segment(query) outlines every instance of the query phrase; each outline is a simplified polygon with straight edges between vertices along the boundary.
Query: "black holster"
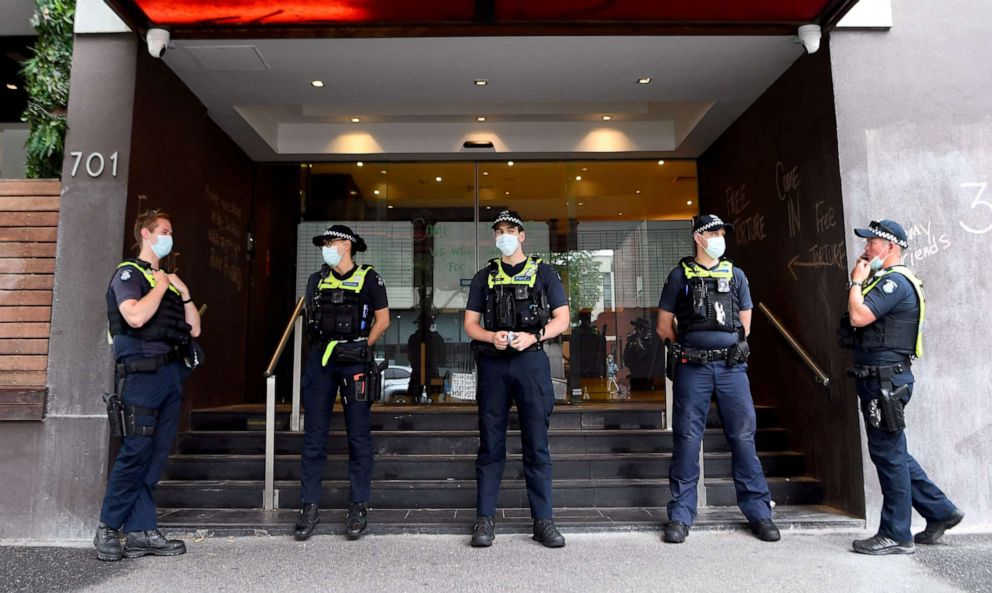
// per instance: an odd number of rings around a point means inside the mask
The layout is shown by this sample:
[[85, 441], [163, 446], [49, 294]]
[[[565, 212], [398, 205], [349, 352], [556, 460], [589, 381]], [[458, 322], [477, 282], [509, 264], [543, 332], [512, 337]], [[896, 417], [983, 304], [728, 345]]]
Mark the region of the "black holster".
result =
[[674, 381], [675, 377], [675, 369], [678, 357], [678, 344], [674, 343], [670, 339], [666, 339], [664, 343], [666, 349], [665, 370], [666, 377], [670, 380]]
[[371, 361], [371, 349], [366, 345], [358, 347], [343, 344], [339, 344], [334, 350], [330, 360], [336, 363], [353, 364], [367, 363]]
[[376, 363], [375, 361], [371, 361], [366, 375], [367, 379], [367, 391], [371, 400], [376, 400], [380, 398], [382, 393], [382, 373], [388, 366], [388, 362]]
[[124, 407], [121, 398], [116, 394], [104, 393], [103, 400], [106, 406], [109, 424], [110, 438], [122, 438], [124, 435]]
[[745, 337], [743, 328], [739, 328], [739, 341], [728, 349], [726, 361], [727, 365], [731, 367], [742, 363], [746, 363], [749, 357], [750, 353], [749, 345]]
[[909, 389], [908, 383], [894, 389], [891, 379], [901, 365], [892, 365], [890, 366], [868, 367], [856, 367], [852, 370], [866, 369], [868, 373], [850, 373], [855, 376], [862, 379], [872, 375], [878, 375], [880, 390], [880, 395], [876, 398], [869, 399], [862, 402], [862, 410], [866, 423], [873, 428], [887, 432], [898, 432], [905, 428], [904, 404], [901, 399]]

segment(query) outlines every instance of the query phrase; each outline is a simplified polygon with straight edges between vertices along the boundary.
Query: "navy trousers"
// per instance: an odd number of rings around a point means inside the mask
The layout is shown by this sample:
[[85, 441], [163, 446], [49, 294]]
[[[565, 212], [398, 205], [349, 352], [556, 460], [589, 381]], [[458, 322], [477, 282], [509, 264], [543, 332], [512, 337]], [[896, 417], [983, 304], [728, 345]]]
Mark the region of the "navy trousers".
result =
[[477, 396], [480, 442], [476, 463], [477, 491], [477, 513], [481, 516], [494, 516], [506, 458], [506, 434], [511, 404], [516, 404], [520, 424], [525, 481], [531, 514], [534, 520], [553, 518], [552, 493], [552, 464], [549, 447], [548, 432], [550, 418], [555, 402], [548, 358], [542, 349], [496, 356], [477, 355], [478, 381]]
[[732, 471], [739, 508], [750, 522], [771, 517], [770, 494], [755, 448], [756, 415], [750, 392], [746, 363], [731, 367], [722, 361], [703, 364], [681, 364], [675, 369], [673, 414], [674, 450], [669, 476], [672, 499], [668, 505], [669, 519], [691, 525], [697, 514], [699, 467], [699, 454], [712, 398], [715, 394], [720, 420], [732, 453]]
[[372, 394], [367, 394], [365, 401], [354, 401], [355, 385], [342, 386], [341, 379], [365, 372], [365, 364], [340, 364], [330, 360], [325, 367], [321, 363], [324, 349], [312, 348], [307, 360], [302, 381], [302, 395], [305, 418], [305, 430], [302, 457], [302, 485], [301, 502], [319, 504], [321, 492], [321, 483], [327, 456], [326, 447], [330, 429], [333, 405], [340, 389], [342, 397], [348, 441], [349, 459], [350, 501], [354, 503], [369, 502], [374, 455], [371, 431], [371, 414]]
[[[866, 421], [866, 432], [869, 454], [876, 468], [883, 496], [883, 502], [878, 534], [900, 542], [912, 541], [911, 526], [911, 515], [914, 508], [926, 519], [940, 521], [948, 519], [956, 508], [941, 490], [932, 482], [919, 464], [908, 452], [905, 431], [889, 432], [871, 427]], [[858, 380], [857, 389], [859, 396], [863, 401], [877, 398], [880, 394], [880, 386], [877, 378]], [[894, 386], [909, 385], [909, 390], [902, 398], [904, 405], [909, 403], [913, 388], [913, 376], [910, 371], [893, 377]]]
[[182, 385], [189, 372], [182, 362], [174, 362], [147, 373], [133, 373], [126, 376], [122, 398], [125, 405], [158, 410], [157, 418], [140, 415], [136, 416], [136, 424], [156, 427], [153, 436], [132, 436], [124, 437], [110, 474], [99, 520], [109, 527], [129, 532], [153, 530], [157, 528], [156, 506], [154, 499], [154, 489], [164, 469], [176, 435], [181, 406]]

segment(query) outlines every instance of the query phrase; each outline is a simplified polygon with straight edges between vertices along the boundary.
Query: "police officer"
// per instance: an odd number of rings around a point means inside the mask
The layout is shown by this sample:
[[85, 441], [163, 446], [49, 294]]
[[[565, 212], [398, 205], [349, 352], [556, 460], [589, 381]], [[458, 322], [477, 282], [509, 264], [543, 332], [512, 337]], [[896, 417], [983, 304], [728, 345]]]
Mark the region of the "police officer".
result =
[[747, 280], [743, 271], [723, 256], [726, 236], [734, 227], [711, 214], [694, 218], [692, 233], [696, 257], [686, 257], [669, 273], [660, 298], [657, 332], [669, 347], [669, 375], [674, 381], [674, 407], [673, 411], [674, 449], [669, 478], [672, 499], [668, 505], [669, 522], [664, 529], [664, 542], [683, 543], [697, 512], [698, 457], [712, 397], [715, 393], [720, 420], [731, 450], [734, 481], [739, 507], [748, 520], [753, 533], [762, 541], [778, 541], [780, 534], [771, 517], [771, 497], [755, 448], [756, 417], [746, 372], [748, 351], [746, 337], [750, 330], [752, 304]]
[[473, 547], [489, 547], [494, 540], [494, 516], [506, 455], [506, 432], [511, 404], [516, 404], [520, 425], [526, 486], [533, 522], [533, 538], [548, 547], [563, 547], [566, 541], [554, 525], [552, 501], [552, 467], [548, 442], [549, 419], [555, 402], [548, 358], [542, 347], [542, 341], [555, 338], [567, 329], [569, 322], [568, 302], [561, 281], [553, 267], [536, 257], [524, 255], [523, 248], [526, 238], [521, 217], [514, 211], [502, 210], [493, 223], [496, 246], [503, 258], [494, 259], [474, 276], [470, 288], [464, 321], [465, 332], [472, 339], [478, 370], [477, 398], [479, 418], [480, 443], [476, 463], [477, 491], [477, 517], [471, 542]]
[[[854, 552], [872, 555], [915, 553], [915, 543], [935, 544], [946, 530], [959, 524], [965, 516], [929, 478], [907, 449], [903, 408], [909, 401], [913, 391], [914, 377], [911, 371], [911, 360], [922, 355], [922, 330], [925, 311], [925, 302], [922, 283], [902, 262], [902, 250], [908, 247], [908, 237], [902, 226], [891, 220], [881, 220], [855, 230], [857, 236], [866, 239], [865, 249], [851, 272], [848, 296], [848, 312], [841, 321], [841, 346], [853, 349], [854, 366], [849, 373], [854, 376], [865, 422], [869, 454], [876, 467], [883, 496], [881, 518], [877, 534], [869, 538], [852, 542]], [[910, 538], [911, 516], [913, 507], [927, 520], [926, 529]]]
[[[157, 528], [156, 509], [153, 492], [163, 470], [177, 432], [183, 384], [190, 371], [186, 363], [193, 338], [200, 334], [200, 318], [187, 286], [178, 276], [163, 269], [159, 263], [172, 251], [173, 231], [170, 214], [158, 209], [139, 213], [133, 232], [139, 248], [138, 257], [119, 263], [106, 294], [109, 327], [116, 364], [117, 391], [111, 400], [119, 402], [111, 416], [111, 431], [124, 438], [109, 477], [94, 543], [99, 560], [111, 561], [148, 555], [171, 556], [186, 553], [182, 540], [166, 540]], [[126, 533], [123, 549], [120, 542], [120, 530]]]
[[302, 458], [302, 475], [301, 510], [295, 528], [295, 539], [302, 541], [310, 537], [318, 523], [322, 476], [326, 460], [326, 445], [334, 402], [340, 389], [348, 437], [350, 500], [346, 521], [346, 533], [349, 539], [359, 538], [366, 528], [373, 464], [371, 425], [371, 404], [377, 394], [378, 372], [371, 348], [388, 328], [390, 321], [386, 289], [383, 279], [368, 265], [356, 265], [353, 260], [354, 254], [368, 250], [365, 241], [345, 225], [331, 225], [324, 233], [312, 238], [313, 244], [320, 248], [325, 264], [309, 278], [306, 290], [306, 326], [311, 345], [302, 380], [302, 395], [306, 422]]

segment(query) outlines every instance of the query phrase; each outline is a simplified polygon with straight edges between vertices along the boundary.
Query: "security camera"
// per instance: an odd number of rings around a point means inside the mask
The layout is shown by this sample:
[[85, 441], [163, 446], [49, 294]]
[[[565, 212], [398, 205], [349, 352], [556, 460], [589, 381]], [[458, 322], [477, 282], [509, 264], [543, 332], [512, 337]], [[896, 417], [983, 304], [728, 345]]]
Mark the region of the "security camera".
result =
[[803, 25], [798, 28], [798, 37], [804, 48], [807, 54], [811, 54], [816, 53], [820, 47], [821, 35], [821, 26], [813, 24]]
[[149, 53], [152, 57], [159, 58], [163, 57], [167, 49], [170, 42], [170, 33], [168, 30], [159, 28], [152, 28], [147, 31], [146, 38]]

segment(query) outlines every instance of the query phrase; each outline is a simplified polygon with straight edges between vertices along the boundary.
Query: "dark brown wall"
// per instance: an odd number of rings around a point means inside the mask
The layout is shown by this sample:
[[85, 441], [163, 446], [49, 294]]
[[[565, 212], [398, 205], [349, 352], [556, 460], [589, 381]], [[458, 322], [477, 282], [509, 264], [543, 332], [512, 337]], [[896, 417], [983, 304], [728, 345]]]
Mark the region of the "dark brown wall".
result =
[[135, 94], [131, 161], [126, 214], [125, 255], [133, 255], [131, 226], [139, 209], [162, 207], [173, 215], [178, 274], [187, 284], [197, 305], [207, 305], [200, 342], [207, 356], [206, 365], [192, 376], [186, 387], [187, 404], [197, 408], [242, 402], [246, 385], [247, 320], [252, 268], [245, 248], [252, 215], [254, 164], [210, 119], [205, 108], [168, 67], [139, 49]]
[[[752, 329], [751, 383], [755, 402], [775, 405], [790, 434], [791, 446], [806, 453], [809, 473], [824, 482], [826, 504], [862, 514], [864, 507], [858, 413], [853, 387], [844, 375], [850, 356], [836, 346], [835, 331], [838, 318], [845, 311], [846, 249], [829, 50], [826, 42], [817, 54], [801, 57], [699, 158], [700, 210], [715, 213], [737, 224], [736, 234], [728, 243], [728, 254], [748, 275], [755, 308]], [[763, 302], [798, 340], [831, 379], [829, 389], [814, 383], [813, 375], [756, 307]]]

